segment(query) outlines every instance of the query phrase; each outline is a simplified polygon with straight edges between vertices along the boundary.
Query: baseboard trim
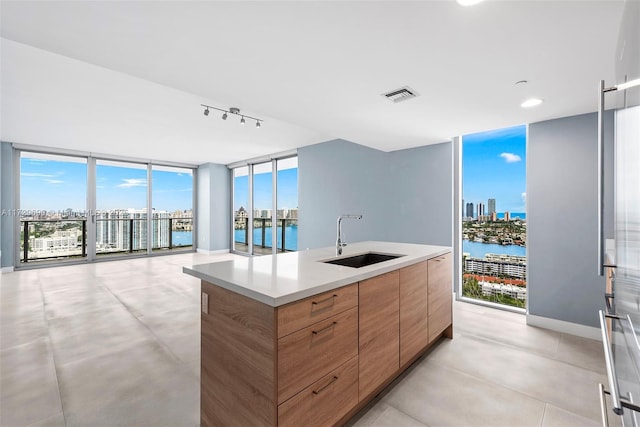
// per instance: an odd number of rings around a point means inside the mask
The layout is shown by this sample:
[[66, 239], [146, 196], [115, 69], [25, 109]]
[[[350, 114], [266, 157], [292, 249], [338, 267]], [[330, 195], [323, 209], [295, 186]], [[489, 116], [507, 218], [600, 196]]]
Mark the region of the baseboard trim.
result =
[[211, 251], [204, 249], [199, 248], [195, 251], [198, 253], [208, 255], [212, 255], [225, 254], [230, 252], [230, 250], [228, 249], [217, 250]]
[[551, 330], [572, 335], [595, 340], [602, 341], [602, 337], [600, 328], [592, 327], [545, 317], [528, 314], [526, 316], [526, 321], [527, 325]]
[[5, 273], [9, 273], [14, 272], [14, 267], [12, 266], [8, 266], [10, 267], [4, 267], [0, 268], [0, 273], [4, 274]]

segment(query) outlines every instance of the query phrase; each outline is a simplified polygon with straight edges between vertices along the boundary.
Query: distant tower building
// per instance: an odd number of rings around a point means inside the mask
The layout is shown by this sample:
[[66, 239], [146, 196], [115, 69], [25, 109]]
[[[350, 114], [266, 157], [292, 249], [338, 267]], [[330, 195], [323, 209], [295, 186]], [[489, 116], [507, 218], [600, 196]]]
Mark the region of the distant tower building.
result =
[[473, 203], [467, 203], [466, 206], [466, 214], [465, 216], [469, 218], [473, 218], [474, 208]]
[[505, 211], [504, 214], [504, 220], [506, 221], [510, 221], [510, 213], [509, 211]]
[[477, 206], [477, 218], [480, 219], [480, 217], [484, 216], [485, 214], [485, 207], [483, 203], [478, 203]]
[[496, 213], [496, 200], [494, 199], [488, 199], [488, 215], [490, 215], [490, 216], [495, 213]]
[[490, 219], [492, 222], [496, 222], [497, 220], [497, 214], [498, 213], [494, 212], [490, 214]]

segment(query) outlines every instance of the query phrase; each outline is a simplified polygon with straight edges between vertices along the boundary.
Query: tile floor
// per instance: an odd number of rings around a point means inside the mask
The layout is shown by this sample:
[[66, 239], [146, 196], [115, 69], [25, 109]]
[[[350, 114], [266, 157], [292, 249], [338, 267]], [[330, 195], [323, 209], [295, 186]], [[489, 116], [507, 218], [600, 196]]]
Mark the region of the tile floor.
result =
[[[235, 255], [207, 256], [193, 253], [21, 271], [0, 275], [0, 426], [197, 426], [199, 422], [199, 280], [181, 273], [181, 266], [229, 259]], [[524, 316], [463, 303], [454, 303], [454, 339], [442, 341], [352, 421], [351, 426], [598, 426], [600, 418], [597, 383], [606, 381], [601, 343], [527, 326]]]

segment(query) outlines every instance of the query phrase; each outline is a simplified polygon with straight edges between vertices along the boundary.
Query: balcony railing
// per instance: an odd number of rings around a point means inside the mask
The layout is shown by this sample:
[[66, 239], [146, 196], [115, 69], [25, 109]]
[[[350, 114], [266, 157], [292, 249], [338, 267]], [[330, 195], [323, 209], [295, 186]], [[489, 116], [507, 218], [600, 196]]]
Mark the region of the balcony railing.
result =
[[[22, 263], [58, 259], [62, 260], [87, 257], [87, 218], [73, 219], [54, 220], [21, 220], [20, 253]], [[115, 218], [113, 219], [96, 219], [96, 244], [95, 251], [98, 256], [118, 255], [147, 252], [147, 218]], [[189, 217], [174, 217], [172, 218], [153, 218], [152, 233], [152, 250], [171, 250], [192, 247], [192, 233], [193, 219]]]
[[[271, 232], [272, 226], [272, 218], [254, 218], [253, 223], [253, 242], [254, 252], [266, 254], [272, 253], [272, 236]], [[293, 236], [293, 230], [297, 228], [298, 223], [298, 219], [282, 219], [280, 218], [276, 220], [277, 228], [276, 244], [278, 252], [297, 251], [297, 235]], [[236, 250], [243, 251], [248, 251], [249, 218], [243, 217], [236, 217], [234, 224], [234, 240]]]

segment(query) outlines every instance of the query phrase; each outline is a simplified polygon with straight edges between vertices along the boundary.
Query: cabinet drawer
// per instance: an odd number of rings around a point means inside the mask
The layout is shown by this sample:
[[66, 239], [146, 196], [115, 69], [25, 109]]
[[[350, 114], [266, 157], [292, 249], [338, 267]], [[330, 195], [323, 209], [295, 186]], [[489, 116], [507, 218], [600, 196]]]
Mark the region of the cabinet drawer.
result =
[[333, 425], [358, 404], [358, 360], [357, 356], [311, 385], [278, 407], [278, 426], [324, 426]]
[[278, 403], [280, 404], [358, 354], [358, 308], [354, 307], [342, 313], [286, 336], [278, 340]]
[[448, 293], [443, 297], [429, 307], [428, 325], [429, 337], [429, 342], [431, 342], [452, 323], [452, 294]]
[[356, 283], [292, 303], [278, 308], [278, 339], [284, 336], [356, 306], [358, 303], [358, 287]]

